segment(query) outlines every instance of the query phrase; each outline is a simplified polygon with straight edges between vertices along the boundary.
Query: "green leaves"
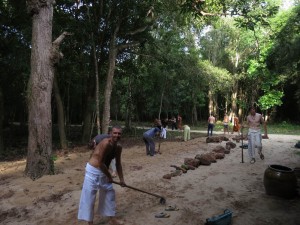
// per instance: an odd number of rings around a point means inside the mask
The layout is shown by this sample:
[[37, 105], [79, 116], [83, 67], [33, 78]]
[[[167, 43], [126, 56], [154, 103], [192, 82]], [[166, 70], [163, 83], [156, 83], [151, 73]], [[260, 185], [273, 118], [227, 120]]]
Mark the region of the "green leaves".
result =
[[283, 104], [282, 100], [281, 100], [284, 95], [285, 94], [281, 91], [271, 90], [263, 95], [258, 101], [259, 105], [262, 110], [266, 110], [271, 108], [275, 106], [279, 106]]

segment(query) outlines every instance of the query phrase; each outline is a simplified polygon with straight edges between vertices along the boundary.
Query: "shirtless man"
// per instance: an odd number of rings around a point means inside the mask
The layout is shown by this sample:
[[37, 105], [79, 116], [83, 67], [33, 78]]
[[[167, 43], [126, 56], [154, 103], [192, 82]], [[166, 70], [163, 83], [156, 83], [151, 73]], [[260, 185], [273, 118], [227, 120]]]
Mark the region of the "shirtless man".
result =
[[[111, 136], [111, 131], [109, 131], [108, 134], [99, 134], [97, 135], [89, 142], [88, 147], [90, 149], [95, 149], [98, 144], [104, 139], [106, 138], [110, 138]], [[112, 169], [112, 173], [111, 173], [113, 178], [117, 177], [116, 167], [116, 163], [115, 158], [111, 161], [110, 166], [111, 171]]]
[[228, 135], [229, 133], [229, 127], [228, 129], [229, 123], [229, 118], [227, 114], [226, 115], [225, 113], [223, 122], [224, 130], [224, 136], [227, 130]]
[[249, 115], [247, 117], [247, 122], [248, 126], [244, 126], [242, 127], [247, 127], [249, 128], [248, 133], [248, 150], [249, 156], [251, 160], [250, 163], [255, 163], [255, 147], [259, 148], [258, 149], [258, 155], [259, 153], [261, 159], [264, 160], [264, 156], [262, 152], [262, 137], [260, 129], [260, 125], [263, 124], [264, 130], [264, 138], [268, 138], [267, 132], [267, 128], [266, 123], [263, 118], [261, 114], [257, 113], [255, 107], [251, 107]]
[[210, 136], [208, 135], [212, 136], [212, 134], [215, 122], [215, 117], [211, 114], [209, 118], [208, 119], [208, 125], [207, 136]]
[[80, 201], [78, 215], [78, 219], [81, 220], [87, 221], [89, 225], [93, 225], [94, 210], [94, 206], [96, 198], [96, 194], [99, 189], [99, 194], [98, 213], [102, 216], [109, 217], [110, 221], [109, 221], [112, 225], [123, 224], [115, 218], [115, 192], [112, 183], [113, 179], [108, 169], [111, 162], [114, 157], [116, 160], [116, 167], [120, 182], [122, 186], [126, 186], [123, 176], [123, 172], [121, 162], [122, 146], [118, 143], [121, 137], [122, 131], [121, 127], [117, 126], [113, 126], [111, 133], [111, 137], [102, 140], [96, 147], [93, 151], [89, 160], [86, 166], [86, 170]]

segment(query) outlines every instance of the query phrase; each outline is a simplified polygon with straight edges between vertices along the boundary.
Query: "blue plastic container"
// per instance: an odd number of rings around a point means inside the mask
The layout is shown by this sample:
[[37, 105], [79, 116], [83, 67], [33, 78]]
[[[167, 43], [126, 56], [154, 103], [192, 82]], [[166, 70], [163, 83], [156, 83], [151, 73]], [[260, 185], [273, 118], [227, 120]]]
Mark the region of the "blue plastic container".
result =
[[231, 223], [232, 216], [232, 212], [228, 209], [226, 209], [223, 214], [206, 219], [206, 221], [205, 225], [230, 225]]

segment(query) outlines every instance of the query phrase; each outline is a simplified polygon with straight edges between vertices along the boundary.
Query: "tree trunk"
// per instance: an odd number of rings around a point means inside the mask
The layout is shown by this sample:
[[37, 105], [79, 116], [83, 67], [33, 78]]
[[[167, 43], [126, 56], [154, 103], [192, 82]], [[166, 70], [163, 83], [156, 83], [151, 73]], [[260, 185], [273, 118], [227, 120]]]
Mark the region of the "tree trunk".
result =
[[159, 121], [161, 118], [161, 114], [163, 101], [165, 89], [165, 86], [163, 86], [162, 89], [160, 101], [160, 104], [158, 117]]
[[126, 118], [125, 127], [127, 130], [131, 130], [132, 114], [132, 93], [131, 80], [131, 76], [129, 76], [128, 89], [128, 96], [127, 103]]
[[28, 84], [27, 96], [28, 102], [28, 129], [29, 133], [28, 140], [28, 150], [25, 174], [34, 180], [41, 177], [46, 174], [54, 174], [53, 161], [51, 160], [52, 146], [52, 131], [51, 108], [51, 97], [54, 72], [54, 68], [51, 62], [52, 40], [53, 0], [42, 1], [28, 0], [27, 2], [29, 11], [33, 14], [32, 19], [32, 33], [31, 66], [31, 72]]
[[211, 90], [209, 90], [208, 93], [208, 107], [209, 113], [210, 115], [214, 113], [213, 104], [213, 95]]
[[[95, 91], [91, 92], [87, 92], [85, 107], [85, 110], [83, 120], [83, 125], [82, 142], [84, 143], [88, 143], [88, 142], [91, 138], [90, 134], [93, 127], [94, 126], [93, 115], [94, 110], [95, 106], [95, 96], [94, 98]], [[93, 91], [94, 89], [94, 82], [91, 83], [87, 85], [92, 88]], [[93, 95], [89, 95], [92, 94], [93, 92]], [[95, 80], [93, 79], [92, 79], [93, 81]]]
[[54, 166], [52, 158], [51, 160], [52, 148], [52, 127], [51, 104], [51, 96], [53, 87], [54, 71], [54, 64], [58, 62], [62, 55], [59, 51], [59, 46], [65, 36], [70, 34], [66, 32], [62, 33], [52, 44], [52, 30], [53, 8], [54, 0], [27, 0], [27, 6], [28, 10], [32, 15], [32, 29], [31, 72], [27, 89], [28, 113], [28, 129], [29, 133], [28, 140], [28, 146], [27, 161], [25, 170], [25, 174], [34, 180], [48, 174], [54, 174]]
[[235, 81], [235, 85], [234, 83], [231, 97], [232, 106], [231, 111], [237, 115], [237, 96], [238, 88], [237, 81]]
[[96, 101], [96, 111], [97, 129], [97, 134], [99, 134], [101, 133], [100, 118], [100, 99], [99, 101], [100, 95], [99, 80], [98, 63], [97, 57], [95, 44], [94, 41], [93, 35], [92, 33], [93, 50], [94, 63], [95, 71], [95, 77], [96, 91], [95, 95]]
[[[97, 80], [94, 75], [89, 75], [91, 76], [88, 76], [87, 84], [85, 93], [86, 93], [84, 105], [85, 105], [84, 110], [85, 108], [83, 119], [82, 143], [88, 143], [88, 141], [92, 138], [94, 126], [94, 115], [96, 111], [97, 103], [96, 96], [95, 96], [97, 92], [96, 90], [96, 86], [95, 79]], [[95, 64], [97, 60], [95, 61], [94, 47], [92, 47], [91, 56], [91, 65], [93, 62], [96, 70], [96, 66]], [[92, 45], [94, 45], [93, 39], [92, 41]]]
[[110, 104], [112, 88], [112, 85], [115, 69], [116, 60], [118, 49], [115, 42], [116, 42], [117, 32], [118, 34], [120, 24], [117, 24], [114, 32], [111, 38], [110, 42], [109, 61], [109, 66], [108, 70], [106, 83], [104, 95], [104, 105], [102, 123], [102, 130], [103, 134], [108, 132], [110, 117]]
[[196, 114], [198, 114], [196, 105], [197, 104], [193, 103], [192, 114], [192, 124], [195, 125], [197, 124], [198, 120], [198, 115]]
[[60, 139], [61, 148], [63, 149], [67, 149], [68, 147], [66, 135], [65, 129], [64, 116], [64, 110], [63, 103], [61, 98], [57, 80], [56, 76], [54, 76], [54, 78], [53, 89], [56, 102], [58, 119], [58, 127]]

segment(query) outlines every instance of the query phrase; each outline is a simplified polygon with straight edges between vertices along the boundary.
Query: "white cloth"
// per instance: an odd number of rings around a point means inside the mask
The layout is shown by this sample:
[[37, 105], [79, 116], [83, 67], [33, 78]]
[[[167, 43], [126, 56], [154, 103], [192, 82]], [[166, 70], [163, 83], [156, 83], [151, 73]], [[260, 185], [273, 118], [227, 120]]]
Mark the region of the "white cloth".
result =
[[255, 158], [255, 147], [259, 148], [258, 149], [259, 155], [262, 151], [262, 138], [260, 130], [251, 129], [251, 127], [248, 132], [248, 151], [250, 159]]
[[160, 135], [160, 137], [166, 139], [167, 131], [167, 129], [162, 127]]
[[115, 158], [113, 158], [110, 164], [110, 166], [113, 172], [116, 172], [116, 162]]
[[188, 125], [184, 125], [184, 141], [186, 141], [190, 140], [190, 127]]
[[115, 192], [112, 183], [108, 183], [108, 179], [106, 175], [99, 169], [94, 167], [87, 163], [85, 176], [82, 190], [81, 195], [78, 214], [78, 220], [84, 220], [89, 222], [93, 221], [94, 213], [94, 206], [96, 198], [97, 191], [99, 190], [99, 194], [98, 213], [103, 216], [115, 216]]

